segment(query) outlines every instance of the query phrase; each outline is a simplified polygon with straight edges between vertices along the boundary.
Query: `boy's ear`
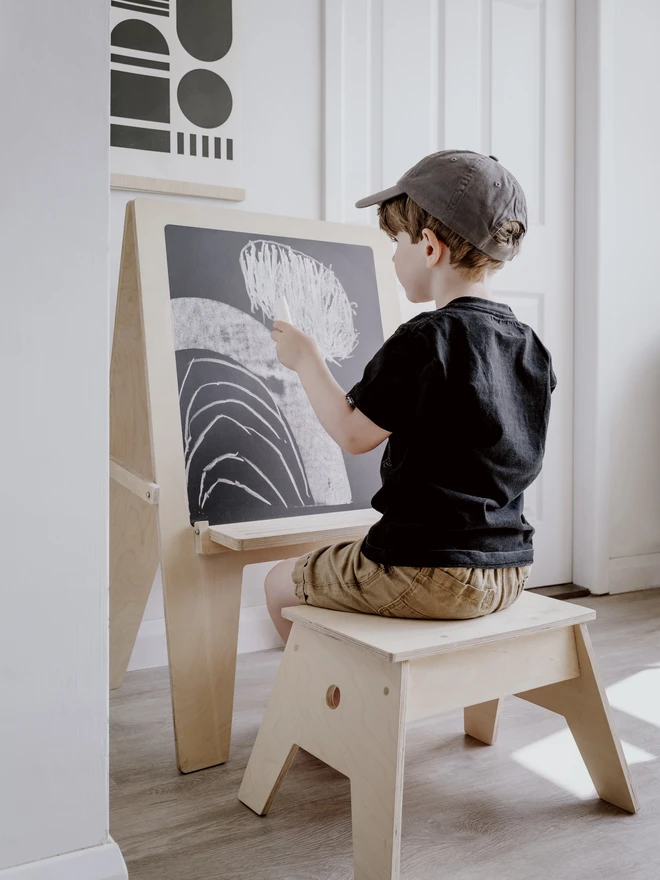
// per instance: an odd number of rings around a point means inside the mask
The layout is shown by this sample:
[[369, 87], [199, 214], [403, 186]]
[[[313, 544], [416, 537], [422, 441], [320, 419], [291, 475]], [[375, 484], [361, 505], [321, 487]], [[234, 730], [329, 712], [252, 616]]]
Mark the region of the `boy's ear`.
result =
[[422, 242], [425, 254], [427, 268], [431, 268], [437, 265], [441, 260], [446, 249], [446, 245], [440, 240], [432, 230], [425, 228], [422, 231]]

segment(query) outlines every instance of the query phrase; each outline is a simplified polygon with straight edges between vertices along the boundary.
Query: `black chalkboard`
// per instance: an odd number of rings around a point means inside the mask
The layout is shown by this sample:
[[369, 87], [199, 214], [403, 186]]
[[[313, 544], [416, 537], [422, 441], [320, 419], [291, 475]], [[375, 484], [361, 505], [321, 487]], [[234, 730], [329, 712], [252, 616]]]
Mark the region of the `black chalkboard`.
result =
[[171, 225], [164, 228], [180, 399], [181, 422], [191, 522], [207, 519], [211, 525], [370, 507], [370, 499], [379, 487], [380, 448], [360, 456], [347, 455], [329, 438], [315, 416], [296, 373], [280, 365], [270, 336], [275, 300], [284, 292], [288, 300], [294, 323], [315, 336], [337, 381], [347, 391], [361, 378], [364, 366], [383, 342], [373, 251], [367, 246]]

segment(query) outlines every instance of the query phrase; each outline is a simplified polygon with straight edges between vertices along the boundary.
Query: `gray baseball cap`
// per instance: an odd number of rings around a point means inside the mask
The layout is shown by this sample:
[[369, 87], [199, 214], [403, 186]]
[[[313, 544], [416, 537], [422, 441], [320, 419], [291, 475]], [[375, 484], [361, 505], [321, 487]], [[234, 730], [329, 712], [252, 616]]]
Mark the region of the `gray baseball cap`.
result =
[[358, 201], [355, 207], [362, 208], [378, 204], [405, 193], [423, 209], [491, 258], [500, 261], [511, 260], [515, 254], [512, 248], [499, 245], [493, 239], [494, 234], [506, 223], [513, 220], [520, 222], [527, 230], [527, 213], [525, 196], [519, 182], [495, 157], [464, 150], [445, 150], [427, 156], [404, 174], [396, 185]]

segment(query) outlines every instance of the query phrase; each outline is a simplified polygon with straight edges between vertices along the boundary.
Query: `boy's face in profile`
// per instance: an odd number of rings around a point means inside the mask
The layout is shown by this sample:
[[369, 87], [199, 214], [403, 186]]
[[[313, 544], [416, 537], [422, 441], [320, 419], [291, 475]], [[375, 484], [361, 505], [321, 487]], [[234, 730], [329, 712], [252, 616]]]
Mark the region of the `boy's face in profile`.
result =
[[423, 234], [422, 239], [416, 243], [412, 242], [409, 233], [400, 230], [396, 236], [396, 250], [392, 258], [397, 276], [405, 290], [407, 298], [410, 302], [417, 303], [428, 302], [434, 299], [431, 289], [431, 276], [433, 267], [437, 265], [440, 255], [436, 253], [434, 245], [440, 244], [435, 235], [429, 230], [423, 231], [430, 234], [436, 242], [430, 242], [427, 235]]

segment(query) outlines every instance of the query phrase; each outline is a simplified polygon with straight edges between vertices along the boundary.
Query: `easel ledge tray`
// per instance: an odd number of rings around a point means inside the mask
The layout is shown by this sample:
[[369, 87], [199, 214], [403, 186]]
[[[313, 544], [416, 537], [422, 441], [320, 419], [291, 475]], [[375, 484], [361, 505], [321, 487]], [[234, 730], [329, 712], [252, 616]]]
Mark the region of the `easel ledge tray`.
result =
[[213, 542], [233, 550], [249, 550], [307, 542], [362, 537], [381, 516], [377, 510], [369, 509], [351, 510], [249, 522], [243, 522], [209, 526], [208, 535]]

